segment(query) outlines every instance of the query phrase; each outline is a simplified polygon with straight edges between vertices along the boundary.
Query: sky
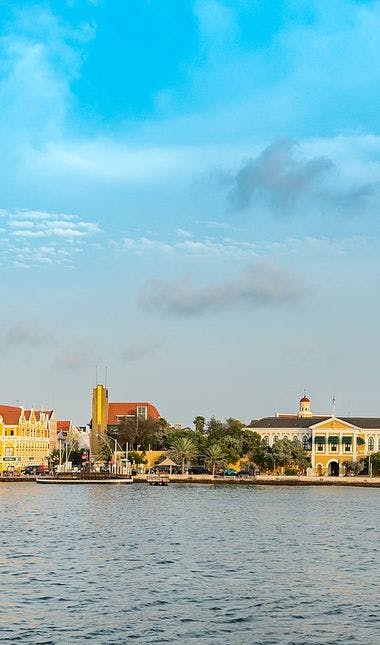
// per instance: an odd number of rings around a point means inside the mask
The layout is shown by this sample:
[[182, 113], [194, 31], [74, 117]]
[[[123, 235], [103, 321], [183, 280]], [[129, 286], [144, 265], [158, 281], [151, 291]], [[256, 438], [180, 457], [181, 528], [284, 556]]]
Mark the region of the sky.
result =
[[299, 399], [306, 390], [315, 413], [330, 413], [335, 395], [337, 414], [380, 416], [379, 381], [380, 101], [380, 1], [373, 0], [77, 0], [0, 0], [0, 319], [1, 403], [54, 408], [57, 416], [81, 425], [90, 420], [91, 388], [106, 377], [111, 401], [151, 401], [170, 423], [191, 424], [195, 415], [241, 418], [244, 422], [279, 411], [297, 412]]

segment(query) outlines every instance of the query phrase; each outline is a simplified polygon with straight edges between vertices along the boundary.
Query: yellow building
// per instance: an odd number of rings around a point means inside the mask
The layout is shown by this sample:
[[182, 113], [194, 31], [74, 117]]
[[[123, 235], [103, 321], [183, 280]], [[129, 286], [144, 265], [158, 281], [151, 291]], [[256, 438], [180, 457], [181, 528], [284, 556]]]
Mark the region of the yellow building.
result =
[[338, 417], [334, 415], [312, 415], [310, 399], [305, 395], [300, 400], [298, 413], [292, 414], [277, 413], [274, 417], [269, 417], [252, 421], [248, 428], [259, 433], [271, 447], [276, 440], [284, 438], [298, 439], [310, 453], [311, 463], [310, 474], [321, 475], [339, 476], [345, 474], [344, 461], [350, 461], [357, 462], [374, 452], [380, 451], [380, 418], [364, 417]]
[[93, 389], [92, 396], [92, 410], [90, 440], [91, 452], [91, 456], [97, 456], [101, 443], [107, 435], [109, 429], [115, 430], [127, 419], [135, 419], [138, 426], [139, 421], [148, 419], [155, 420], [160, 419], [160, 413], [154, 405], [146, 401], [122, 402], [110, 402], [107, 388], [99, 384]]
[[27, 465], [47, 465], [50, 448], [50, 437], [53, 433], [55, 421], [53, 411], [45, 411], [25, 410], [20, 407], [0, 405], [0, 473], [23, 470]]

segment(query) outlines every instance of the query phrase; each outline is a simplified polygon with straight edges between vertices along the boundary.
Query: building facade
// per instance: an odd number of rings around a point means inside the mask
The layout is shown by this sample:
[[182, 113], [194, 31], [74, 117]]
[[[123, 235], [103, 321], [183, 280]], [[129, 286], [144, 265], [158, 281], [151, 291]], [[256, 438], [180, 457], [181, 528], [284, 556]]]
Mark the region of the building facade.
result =
[[48, 465], [51, 437], [56, 431], [56, 424], [53, 411], [25, 410], [21, 407], [0, 405], [0, 473], [23, 470], [28, 465]]
[[135, 418], [137, 424], [141, 418], [143, 420], [150, 419], [154, 420], [160, 418], [160, 413], [154, 405], [148, 402], [110, 402], [107, 388], [100, 384], [93, 389], [92, 396], [92, 412], [90, 438], [91, 455], [96, 456], [99, 450], [100, 445], [107, 434], [107, 430], [116, 427], [126, 419], [131, 418]]
[[339, 476], [345, 474], [344, 461], [350, 461], [355, 462], [360, 461], [370, 454], [380, 450], [380, 418], [364, 417], [338, 417], [334, 415], [312, 415], [310, 399], [305, 395], [300, 400], [298, 413], [294, 414], [277, 413], [274, 417], [268, 417], [252, 421], [247, 428], [258, 432], [271, 447], [275, 441], [283, 438], [298, 439], [310, 454], [311, 464], [310, 474], [321, 475]]

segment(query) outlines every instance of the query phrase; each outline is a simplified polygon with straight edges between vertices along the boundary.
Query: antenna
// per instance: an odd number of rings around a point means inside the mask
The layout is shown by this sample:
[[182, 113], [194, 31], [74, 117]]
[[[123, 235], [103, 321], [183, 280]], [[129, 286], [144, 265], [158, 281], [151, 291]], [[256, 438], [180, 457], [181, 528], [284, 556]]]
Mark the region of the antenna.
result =
[[335, 395], [333, 395], [332, 402], [332, 416], [335, 417], [336, 415], [336, 400]]

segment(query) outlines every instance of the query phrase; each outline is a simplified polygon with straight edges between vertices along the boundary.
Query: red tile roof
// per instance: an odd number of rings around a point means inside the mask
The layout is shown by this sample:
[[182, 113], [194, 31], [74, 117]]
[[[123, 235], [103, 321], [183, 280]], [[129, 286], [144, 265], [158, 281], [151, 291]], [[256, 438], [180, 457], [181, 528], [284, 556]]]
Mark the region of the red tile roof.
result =
[[[17, 425], [18, 423], [23, 409], [21, 407], [17, 406], [0, 405], [0, 414], [3, 418], [4, 424], [7, 425]], [[37, 420], [39, 420], [41, 414], [45, 414], [49, 419], [53, 413], [53, 410], [43, 411], [34, 410], [34, 413]], [[24, 415], [27, 420], [30, 418], [31, 410], [24, 410]]]
[[17, 425], [21, 414], [22, 409], [21, 407], [4, 405], [0, 405], [0, 414], [3, 418], [4, 424], [7, 425]]
[[137, 407], [141, 406], [147, 408], [147, 419], [157, 419], [161, 417], [156, 407], [150, 403], [146, 402], [118, 402], [116, 403], [109, 403], [108, 416], [108, 425], [115, 425], [119, 423], [118, 416], [136, 416]]
[[70, 430], [71, 422], [72, 421], [66, 420], [57, 420], [57, 431], [68, 431]]

